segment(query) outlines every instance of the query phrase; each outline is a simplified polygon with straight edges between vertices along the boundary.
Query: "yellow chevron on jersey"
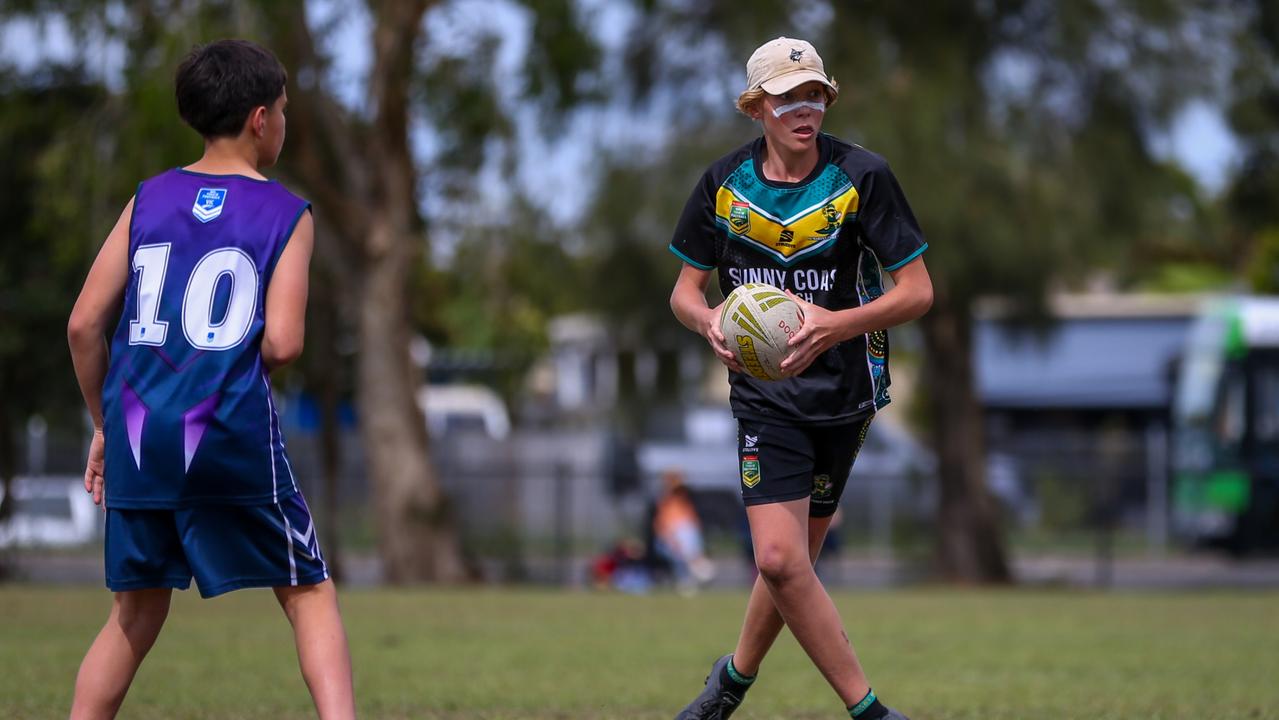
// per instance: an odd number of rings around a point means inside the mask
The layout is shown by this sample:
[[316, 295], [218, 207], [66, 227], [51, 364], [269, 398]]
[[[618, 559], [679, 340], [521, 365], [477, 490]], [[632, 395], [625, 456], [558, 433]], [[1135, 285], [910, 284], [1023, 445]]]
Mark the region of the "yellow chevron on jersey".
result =
[[761, 184], [749, 189], [757, 192], [744, 192], [727, 183], [718, 188], [716, 196], [716, 220], [730, 236], [753, 246], [771, 255], [784, 265], [789, 265], [802, 257], [821, 250], [836, 240], [845, 219], [849, 213], [856, 214], [860, 197], [852, 183], [846, 183], [824, 197], [810, 197], [809, 202], [787, 217], [780, 217], [776, 212], [770, 212], [770, 196], [777, 192]]

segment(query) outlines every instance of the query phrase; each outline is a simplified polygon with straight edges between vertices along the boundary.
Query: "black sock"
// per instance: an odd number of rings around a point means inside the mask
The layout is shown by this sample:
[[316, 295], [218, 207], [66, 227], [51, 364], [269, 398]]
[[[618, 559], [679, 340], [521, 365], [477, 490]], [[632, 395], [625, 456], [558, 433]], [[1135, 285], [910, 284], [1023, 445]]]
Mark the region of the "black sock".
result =
[[755, 680], [755, 676], [747, 676], [739, 672], [732, 663], [732, 658], [726, 663], [722, 671], [722, 680], [727, 686], [738, 690], [740, 694], [745, 692]]
[[865, 697], [859, 702], [848, 708], [850, 717], [856, 720], [881, 720], [888, 715], [888, 710], [878, 699], [874, 694], [873, 690], [869, 690]]

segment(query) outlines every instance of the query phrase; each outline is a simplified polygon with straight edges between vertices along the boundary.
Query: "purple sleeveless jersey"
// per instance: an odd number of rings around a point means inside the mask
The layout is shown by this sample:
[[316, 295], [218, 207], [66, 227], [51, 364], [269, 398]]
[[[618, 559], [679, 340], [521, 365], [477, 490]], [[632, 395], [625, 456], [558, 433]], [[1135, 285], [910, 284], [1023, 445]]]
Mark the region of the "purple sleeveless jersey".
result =
[[106, 504], [118, 508], [176, 508], [202, 504], [254, 504], [275, 502], [297, 492], [271, 396], [269, 378], [259, 350], [265, 323], [265, 296], [276, 262], [308, 204], [275, 182], [232, 175], [205, 175], [175, 168], [138, 185], [128, 236], [132, 276], [124, 297], [122, 317], [112, 339], [109, 369], [104, 389]]

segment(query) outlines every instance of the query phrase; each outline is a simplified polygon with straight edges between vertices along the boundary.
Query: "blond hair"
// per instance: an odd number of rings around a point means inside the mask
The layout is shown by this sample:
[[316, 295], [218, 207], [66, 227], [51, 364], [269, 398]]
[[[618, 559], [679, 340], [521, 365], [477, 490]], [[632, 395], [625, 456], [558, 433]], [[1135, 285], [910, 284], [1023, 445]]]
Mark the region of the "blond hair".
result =
[[[756, 87], [742, 92], [737, 99], [735, 106], [739, 112], [749, 117], [751, 116], [751, 111], [769, 94], [761, 87]], [[834, 104], [838, 98], [839, 84], [831, 77], [829, 86], [823, 85], [822, 88], [826, 97], [826, 103], [828, 107]]]

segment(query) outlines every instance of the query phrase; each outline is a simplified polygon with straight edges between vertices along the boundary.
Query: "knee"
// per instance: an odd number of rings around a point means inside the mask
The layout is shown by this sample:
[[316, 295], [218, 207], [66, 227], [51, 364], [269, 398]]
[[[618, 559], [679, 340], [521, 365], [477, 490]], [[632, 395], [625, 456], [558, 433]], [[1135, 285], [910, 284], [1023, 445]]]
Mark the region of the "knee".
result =
[[144, 590], [119, 593], [116, 599], [116, 620], [122, 631], [127, 635], [156, 633], [166, 620], [170, 604], [171, 591], [167, 590]]
[[332, 580], [326, 580], [316, 584], [273, 588], [278, 602], [288, 618], [292, 622], [296, 621], [298, 615], [308, 608], [336, 606], [336, 594]]
[[766, 582], [775, 587], [787, 585], [804, 574], [812, 572], [812, 564], [805, 549], [795, 550], [775, 545], [765, 545], [756, 550], [756, 564], [760, 574]]

